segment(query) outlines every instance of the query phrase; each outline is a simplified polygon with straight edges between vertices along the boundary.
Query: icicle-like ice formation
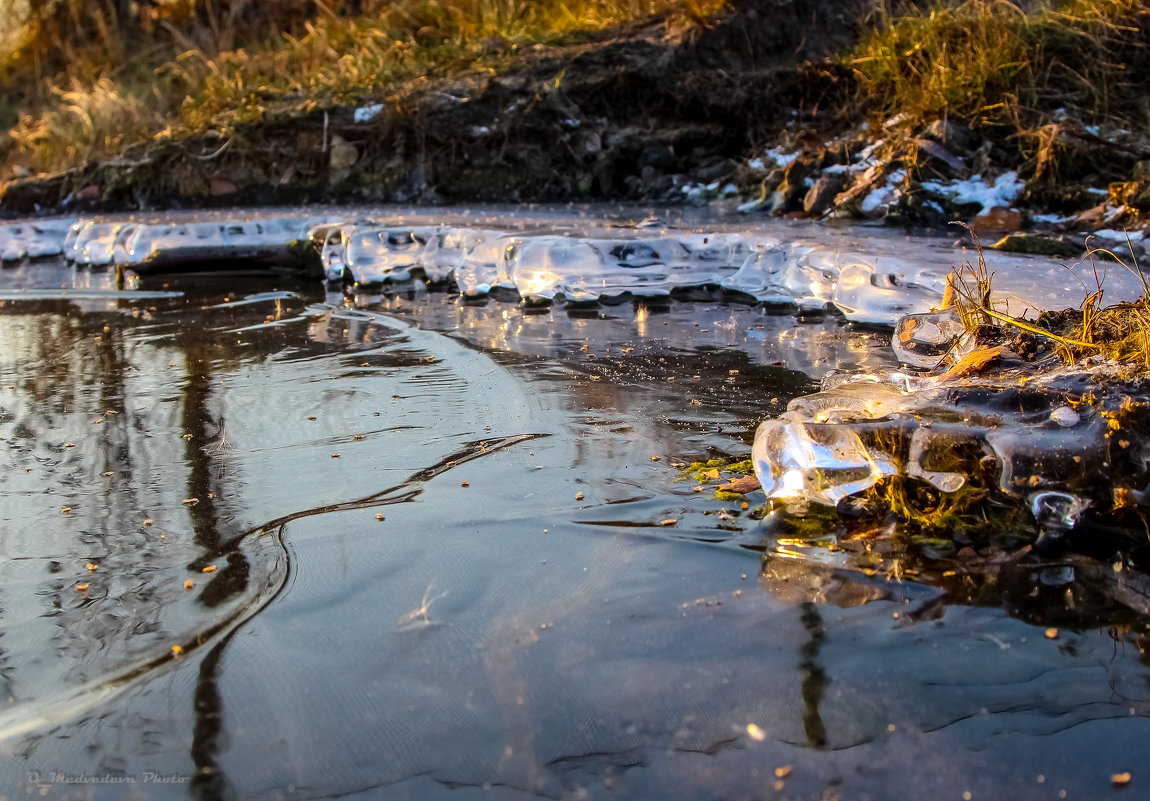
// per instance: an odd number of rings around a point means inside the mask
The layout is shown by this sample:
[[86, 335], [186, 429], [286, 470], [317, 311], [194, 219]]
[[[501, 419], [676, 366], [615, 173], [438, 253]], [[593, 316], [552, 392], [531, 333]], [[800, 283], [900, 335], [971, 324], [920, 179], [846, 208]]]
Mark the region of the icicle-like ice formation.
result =
[[[481, 299], [493, 292], [535, 303], [613, 304], [631, 299], [659, 299], [687, 290], [719, 291], [736, 302], [756, 303], [805, 316], [836, 312], [852, 322], [890, 326], [905, 314], [924, 315], [939, 304], [948, 273], [966, 259], [964, 253], [936, 241], [809, 227], [741, 226], [709, 233], [636, 223], [621, 227], [587, 219], [455, 214], [465, 225], [433, 220], [429, 211], [393, 219], [343, 213], [325, 215], [204, 212], [197, 215], [40, 221], [0, 225], [0, 255], [6, 261], [62, 253], [70, 263], [93, 270], [114, 265], [140, 274], [211, 266], [302, 265], [310, 242], [329, 285], [359, 291], [417, 280], [454, 287], [466, 298]], [[1092, 267], [1086, 279], [1054, 262], [995, 253], [995, 290], [1003, 312], [1014, 313], [1078, 305], [1095, 276]], [[906, 362], [922, 367], [946, 355], [951, 344], [948, 318], [918, 318], [924, 330], [897, 344]], [[1139, 279], [1126, 271], [1100, 269], [1109, 302], [1134, 299], [1144, 290]]]

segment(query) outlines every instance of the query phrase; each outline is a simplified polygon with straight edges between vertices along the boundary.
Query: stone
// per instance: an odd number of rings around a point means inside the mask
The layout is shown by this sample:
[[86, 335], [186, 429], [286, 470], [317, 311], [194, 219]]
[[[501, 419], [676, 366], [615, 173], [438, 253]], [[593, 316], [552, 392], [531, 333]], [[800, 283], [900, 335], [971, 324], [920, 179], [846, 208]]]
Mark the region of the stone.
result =
[[1066, 239], [1058, 237], [1051, 237], [1034, 234], [1017, 232], [1007, 234], [990, 246], [994, 250], [1044, 256], [1071, 258], [1082, 255], [1083, 249], [1080, 245]]
[[951, 151], [970, 155], [978, 146], [978, 136], [964, 123], [954, 120], [937, 120], [932, 123], [920, 134], [921, 138], [935, 142], [945, 147]]
[[1000, 206], [994, 206], [980, 214], [972, 220], [971, 225], [973, 232], [979, 236], [984, 236], [992, 234], [1003, 234], [1018, 231], [1022, 226], [1023, 221], [1021, 212], [1017, 210]]
[[809, 214], [823, 214], [831, 208], [837, 195], [843, 191], [846, 181], [844, 176], [840, 173], [823, 173], [815, 182], [807, 192], [803, 200], [803, 211]]
[[213, 196], [220, 196], [233, 194], [237, 192], [237, 187], [232, 181], [226, 178], [218, 177], [213, 177], [210, 182], [209, 192]]

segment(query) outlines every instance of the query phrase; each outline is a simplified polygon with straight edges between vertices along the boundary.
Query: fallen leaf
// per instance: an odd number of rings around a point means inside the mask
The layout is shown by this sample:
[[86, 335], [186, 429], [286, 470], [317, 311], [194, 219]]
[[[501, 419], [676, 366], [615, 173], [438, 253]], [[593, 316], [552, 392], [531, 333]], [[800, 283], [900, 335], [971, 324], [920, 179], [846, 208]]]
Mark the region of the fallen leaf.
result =
[[194, 580], [189, 579], [184, 582], [184, 586], [185, 590], [192, 590], [194, 587]]
[[1129, 783], [1132, 777], [1130, 772], [1124, 772], [1122, 773], [1112, 774], [1110, 778], [1112, 784], [1116, 786], [1123, 786]]
[[966, 355], [946, 373], [945, 378], [957, 378], [980, 372], [984, 368], [1000, 360], [1009, 349], [1004, 344], [994, 347], [980, 348]]
[[660, 521], [659, 525], [666, 527], [675, 525], [678, 522], [677, 519], [671, 518]]
[[720, 471], [716, 468], [704, 472], [704, 477], [710, 480], [717, 480], [721, 479]]
[[202, 568], [202, 573], [211, 573], [216, 571], [216, 565], [208, 565]]
[[1058, 638], [1059, 634], [1059, 629], [1051, 627], [1045, 630], [1045, 634], [1046, 638], [1050, 639], [1054, 639]]
[[182, 505], [195, 505], [199, 503], [199, 498], [187, 498], [182, 501]]
[[75, 589], [80, 592], [83, 592], [87, 591], [90, 585], [87, 583], [83, 583], [75, 585]]
[[717, 490], [721, 491], [742, 494], [756, 490], [760, 488], [760, 482], [756, 476], [750, 475], [728, 480], [728, 482], [720, 485]]

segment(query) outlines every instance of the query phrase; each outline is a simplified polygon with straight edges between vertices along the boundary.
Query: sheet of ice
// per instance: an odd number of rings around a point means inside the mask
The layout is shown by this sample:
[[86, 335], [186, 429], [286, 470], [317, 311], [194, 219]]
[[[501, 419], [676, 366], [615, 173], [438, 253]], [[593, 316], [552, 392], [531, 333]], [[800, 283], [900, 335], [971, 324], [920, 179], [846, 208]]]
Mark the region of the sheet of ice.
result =
[[39, 221], [7, 224], [0, 225], [0, 261], [9, 263], [27, 258], [36, 259], [61, 254], [63, 247], [63, 240], [73, 221], [47, 219]]
[[[69, 261], [85, 269], [115, 265], [139, 272], [171, 270], [185, 266], [299, 263], [291, 243], [309, 240], [319, 255], [329, 284], [355, 290], [417, 280], [455, 285], [464, 296], [481, 297], [496, 290], [521, 296], [530, 302], [616, 303], [629, 298], [666, 297], [677, 291], [715, 286], [743, 300], [796, 310], [800, 316], [832, 310], [852, 322], [892, 326], [906, 313], [928, 313], [939, 304], [948, 272], [977, 256], [944, 240], [895, 236], [891, 233], [764, 222], [735, 224], [713, 219], [706, 223], [645, 225], [637, 215], [622, 225], [565, 211], [561, 214], [362, 210], [328, 210], [318, 213], [201, 212], [149, 218], [113, 217], [21, 223], [0, 227], [0, 244], [12, 259], [31, 253], [63, 252]], [[1039, 309], [1075, 307], [1097, 287], [1093, 265], [1063, 265], [1049, 259], [996, 252], [989, 255], [995, 306], [1004, 313], [1035, 315]], [[1106, 303], [1134, 300], [1144, 292], [1140, 277], [1117, 265], [1098, 264]]]

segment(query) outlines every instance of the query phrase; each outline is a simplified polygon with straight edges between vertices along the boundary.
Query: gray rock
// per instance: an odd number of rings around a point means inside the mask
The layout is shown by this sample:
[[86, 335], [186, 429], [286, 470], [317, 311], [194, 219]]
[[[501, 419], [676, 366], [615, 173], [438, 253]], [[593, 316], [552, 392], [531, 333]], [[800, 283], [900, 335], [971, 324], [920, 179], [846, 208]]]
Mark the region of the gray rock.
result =
[[823, 173], [815, 182], [807, 192], [803, 200], [803, 211], [809, 214], [823, 214], [832, 207], [835, 197], [845, 189], [846, 180], [841, 173]]

